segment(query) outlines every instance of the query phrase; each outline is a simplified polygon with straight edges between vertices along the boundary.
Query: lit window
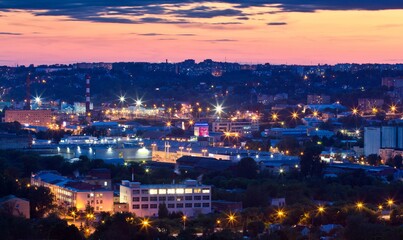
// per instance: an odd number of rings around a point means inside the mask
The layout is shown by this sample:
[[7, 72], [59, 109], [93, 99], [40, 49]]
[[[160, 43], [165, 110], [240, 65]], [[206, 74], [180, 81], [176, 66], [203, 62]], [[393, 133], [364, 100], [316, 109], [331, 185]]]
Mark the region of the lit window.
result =
[[150, 189], [149, 192], [149, 194], [154, 195], [154, 194], [158, 194], [158, 190], [156, 189]]
[[185, 191], [186, 194], [192, 194], [192, 189], [190, 188], [186, 188]]
[[195, 188], [193, 192], [196, 193], [201, 193], [201, 189], [199, 188]]
[[104, 183], [104, 186], [107, 186], [108, 184], [106, 180]]
[[210, 193], [210, 189], [204, 189], [203, 188], [202, 193]]
[[167, 192], [169, 194], [175, 194], [175, 189], [168, 189]]
[[166, 194], [166, 189], [159, 189], [159, 194]]
[[182, 188], [177, 188], [176, 191], [177, 194], [183, 194], [184, 193], [184, 189]]

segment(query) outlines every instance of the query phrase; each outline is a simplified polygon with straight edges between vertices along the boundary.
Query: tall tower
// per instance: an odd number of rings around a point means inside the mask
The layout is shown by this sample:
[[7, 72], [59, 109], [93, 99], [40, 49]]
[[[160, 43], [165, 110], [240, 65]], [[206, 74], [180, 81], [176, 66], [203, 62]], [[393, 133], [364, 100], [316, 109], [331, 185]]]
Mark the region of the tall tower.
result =
[[86, 96], [85, 94], [86, 98], [86, 117], [89, 118], [91, 117], [90, 108], [90, 77], [87, 73], [86, 78]]
[[31, 110], [30, 99], [31, 99], [30, 88], [30, 83], [31, 83], [30, 79], [30, 75], [31, 73], [29, 72], [26, 79], [26, 91], [25, 104], [24, 109], [27, 110]]

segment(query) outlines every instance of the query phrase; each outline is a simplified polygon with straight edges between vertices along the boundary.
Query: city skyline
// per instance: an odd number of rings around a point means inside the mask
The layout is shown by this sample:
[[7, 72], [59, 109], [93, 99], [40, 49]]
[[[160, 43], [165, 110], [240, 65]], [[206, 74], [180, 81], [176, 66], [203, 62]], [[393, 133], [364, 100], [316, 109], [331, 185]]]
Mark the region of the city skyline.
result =
[[162, 62], [167, 59], [171, 62], [177, 62], [191, 58], [197, 61], [210, 58], [217, 61], [249, 63], [298, 64], [372, 63], [401, 63], [403, 48], [400, 44], [403, 30], [403, 1], [385, 1], [381, 2], [359, 1], [354, 3], [334, 1], [265, 1], [249, 1], [245, 3], [238, 1], [203, 2], [179, 1], [124, 1], [110, 3], [105, 1], [85, 2], [71, 0], [58, 3], [45, 1], [30, 2], [7, 1], [0, 4], [0, 43], [3, 47], [0, 56], [0, 65], [72, 63], [79, 62], [102, 62], [137, 61]]

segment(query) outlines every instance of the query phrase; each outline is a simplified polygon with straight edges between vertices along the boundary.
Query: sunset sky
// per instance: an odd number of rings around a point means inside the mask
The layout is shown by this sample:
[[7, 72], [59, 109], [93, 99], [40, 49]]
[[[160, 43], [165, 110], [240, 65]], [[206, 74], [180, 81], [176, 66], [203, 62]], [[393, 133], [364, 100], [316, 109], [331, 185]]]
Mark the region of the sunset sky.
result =
[[218, 61], [249, 63], [297, 64], [340, 63], [352, 62], [363, 63], [403, 63], [403, 0], [386, 0], [382, 1], [364, 0], [341, 1], [331, 0], [271, 0], [267, 1], [255, 0], [248, 1], [228, 0], [213, 2], [178, 0], [165, 1], [137, 0], [106, 1], [92, 0], [41, 0], [10, 0], [0, 1], [0, 65], [68, 63], [87, 62], [143, 61], [158, 62], [165, 61], [176, 62], [191, 58], [199, 61], [208, 58]]

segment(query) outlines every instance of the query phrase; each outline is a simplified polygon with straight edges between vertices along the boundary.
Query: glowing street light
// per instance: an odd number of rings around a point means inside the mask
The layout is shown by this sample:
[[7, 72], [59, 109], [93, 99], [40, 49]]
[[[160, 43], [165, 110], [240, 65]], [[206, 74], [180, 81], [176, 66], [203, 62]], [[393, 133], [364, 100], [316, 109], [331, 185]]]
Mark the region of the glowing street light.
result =
[[278, 119], [279, 118], [277, 113], [273, 113], [272, 116], [271, 116], [273, 121], [277, 121]]
[[313, 116], [316, 117], [317, 117], [319, 113], [317, 113], [319, 112], [315, 110], [314, 112], [313, 110]]
[[166, 123], [167, 128], [168, 127], [171, 127], [172, 123], [170, 121]]
[[184, 231], [186, 228], [186, 224], [187, 216], [185, 215], [182, 216], [183, 226]]
[[390, 112], [392, 112], [394, 114], [397, 110], [397, 106], [393, 104], [390, 106]]
[[317, 210], [319, 214], [321, 214], [325, 212], [325, 208], [322, 206], [318, 206]]
[[140, 224], [141, 224], [141, 228], [145, 228], [146, 229], [151, 226], [151, 224], [149, 220], [149, 219], [146, 218], [142, 220]]
[[40, 104], [42, 101], [40, 97], [38, 96], [34, 98], [35, 103]]
[[232, 225], [237, 221], [236, 216], [234, 213], [230, 212], [227, 216], [227, 220], [230, 225]]
[[120, 103], [124, 103], [126, 100], [125, 96], [121, 95], [123, 96], [119, 96], [119, 101]]
[[357, 202], [356, 205], [357, 209], [360, 210], [364, 207], [364, 204], [361, 202]]
[[389, 206], [390, 210], [394, 204], [394, 200], [392, 199], [388, 199], [387, 201], [387, 205]]
[[284, 211], [285, 210], [280, 209], [278, 210], [277, 210], [276, 214], [279, 220], [282, 221], [282, 220], [285, 216], [286, 215]]
[[378, 112], [378, 109], [375, 107], [372, 108], [372, 113], [375, 114]]
[[291, 115], [292, 119], [294, 119], [294, 120], [298, 118], [298, 113], [297, 112], [293, 112]]
[[135, 102], [136, 107], [140, 107], [142, 104], [142, 100], [141, 99], [137, 99]]
[[358, 113], [358, 109], [357, 108], [353, 108], [352, 110], [352, 114], [355, 115], [359, 114]]
[[223, 108], [221, 104], [217, 104], [215, 107], [215, 111], [217, 115], [218, 113], [219, 117], [223, 111]]

